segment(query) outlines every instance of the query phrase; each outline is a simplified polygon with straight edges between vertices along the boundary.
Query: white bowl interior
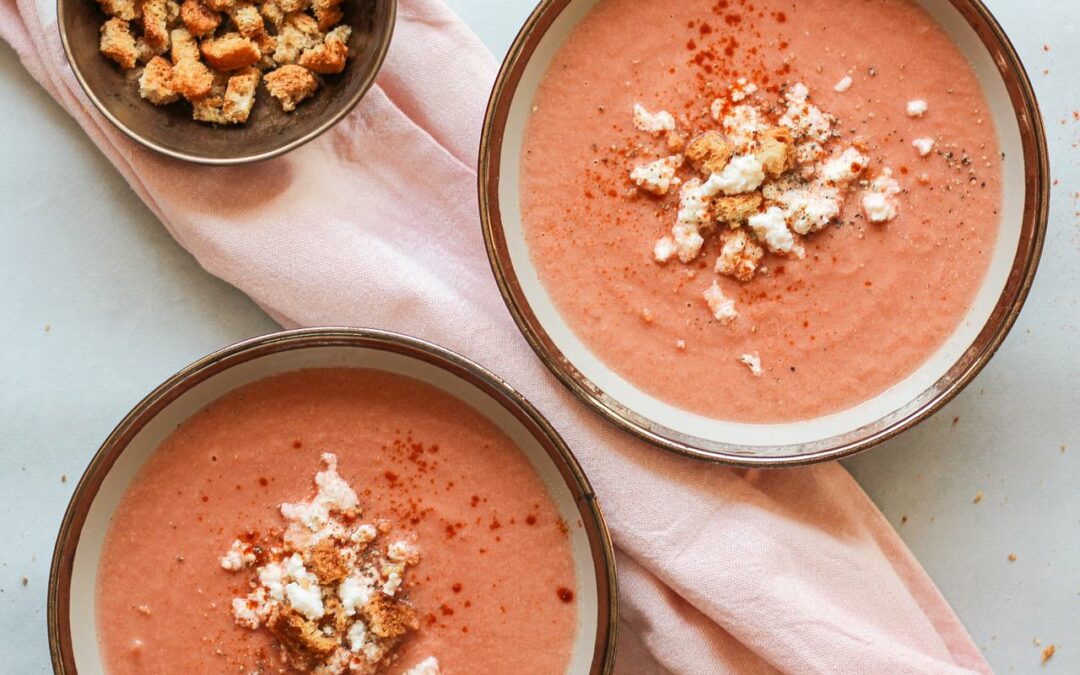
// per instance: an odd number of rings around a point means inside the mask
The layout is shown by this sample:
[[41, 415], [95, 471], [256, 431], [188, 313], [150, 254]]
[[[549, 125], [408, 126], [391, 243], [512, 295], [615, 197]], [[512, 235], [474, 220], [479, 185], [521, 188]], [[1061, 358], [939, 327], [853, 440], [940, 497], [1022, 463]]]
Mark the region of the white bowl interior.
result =
[[597, 0], [572, 0], [547, 31], [527, 65], [511, 102], [500, 158], [499, 207], [512, 267], [533, 314], [568, 361], [610, 398], [642, 418], [667, 429], [666, 436], [687, 436], [711, 442], [744, 446], [761, 456], [787, 454], [781, 446], [816, 442], [860, 429], [905, 407], [937, 383], [972, 344], [990, 316], [1007, 282], [1021, 235], [1025, 195], [1024, 163], [1019, 124], [1003, 79], [991, 55], [966, 20], [950, 3], [939, 0], [922, 0], [918, 3], [947, 31], [974, 68], [986, 94], [1005, 157], [1003, 176], [1003, 209], [997, 244], [985, 279], [973, 305], [955, 332], [925, 364], [904, 380], [869, 401], [841, 412], [803, 422], [761, 425], [716, 420], [680, 409], [639, 389], [609, 368], [579, 340], [558, 312], [532, 264], [524, 235], [520, 205], [520, 158], [525, 127], [537, 88], [557, 51], [576, 24], [597, 4]]
[[573, 495], [557, 466], [527, 428], [496, 400], [469, 382], [434, 365], [407, 356], [370, 348], [327, 346], [292, 350], [261, 356], [223, 371], [198, 384], [167, 406], [135, 436], [109, 472], [91, 505], [74, 556], [70, 595], [70, 621], [73, 653], [80, 673], [103, 673], [104, 669], [97, 641], [95, 603], [96, 577], [105, 534], [113, 514], [132, 479], [164, 438], [186, 419], [213, 401], [241, 386], [272, 375], [306, 368], [337, 367], [372, 368], [408, 376], [435, 386], [460, 399], [486, 416], [513, 440], [530, 461], [546, 485], [566, 523], [570, 525], [570, 541], [576, 569], [579, 627], [568, 672], [588, 672], [594, 656], [599, 616], [598, 582], [589, 540]]

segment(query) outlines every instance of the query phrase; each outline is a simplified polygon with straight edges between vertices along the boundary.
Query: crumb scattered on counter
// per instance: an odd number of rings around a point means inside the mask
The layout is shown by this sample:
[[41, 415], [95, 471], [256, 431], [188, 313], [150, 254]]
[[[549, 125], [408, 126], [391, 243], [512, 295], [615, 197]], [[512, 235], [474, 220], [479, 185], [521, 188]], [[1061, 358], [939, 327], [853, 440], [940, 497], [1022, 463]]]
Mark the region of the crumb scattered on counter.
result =
[[67, 478], [66, 474], [62, 474], [60, 479], [61, 483], [65, 483], [67, 482]]
[[1056, 651], [1056, 646], [1052, 644], [1046, 647], [1043, 651], [1041, 661], [1044, 664], [1052, 657]]
[[23, 576], [21, 579], [21, 582], [24, 587], [28, 586], [29, 580], [27, 576]]
[[983, 497], [983, 493], [982, 491], [978, 491], [974, 497], [973, 499], [973, 503], [977, 504], [981, 502]]
[[1008, 559], [1010, 562], [1014, 562], [1018, 559], [1015, 553], [1011, 553], [1010, 555], [1009, 553]]

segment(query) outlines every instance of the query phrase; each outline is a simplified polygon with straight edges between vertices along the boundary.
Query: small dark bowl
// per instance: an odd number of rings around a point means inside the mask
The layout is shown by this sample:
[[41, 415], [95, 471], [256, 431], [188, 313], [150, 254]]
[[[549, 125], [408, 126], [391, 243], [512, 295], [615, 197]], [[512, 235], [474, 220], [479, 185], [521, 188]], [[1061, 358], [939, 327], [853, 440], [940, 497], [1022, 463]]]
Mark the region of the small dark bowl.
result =
[[344, 72], [338, 75], [322, 76], [319, 90], [292, 113], [285, 113], [261, 84], [249, 119], [244, 125], [216, 126], [194, 121], [189, 105], [181, 103], [158, 107], [140, 98], [137, 79], [140, 68], [124, 72], [99, 52], [99, 29], [107, 18], [95, 0], [57, 0], [58, 24], [66, 56], [82, 88], [104, 116], [126, 135], [150, 149], [175, 158], [204, 164], [225, 165], [264, 160], [284, 153], [313, 139], [347, 115], [369, 89], [381, 67], [391, 40], [396, 12], [396, 0], [344, 0], [342, 6], [346, 23], [354, 29], [349, 41], [350, 57]]

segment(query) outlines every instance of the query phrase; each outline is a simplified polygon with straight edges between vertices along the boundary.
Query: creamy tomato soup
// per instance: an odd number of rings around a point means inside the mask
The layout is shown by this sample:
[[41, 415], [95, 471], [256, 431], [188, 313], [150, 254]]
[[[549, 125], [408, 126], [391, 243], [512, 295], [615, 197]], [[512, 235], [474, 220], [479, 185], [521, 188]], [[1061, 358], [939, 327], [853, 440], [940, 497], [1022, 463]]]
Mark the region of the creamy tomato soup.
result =
[[[543, 285], [568, 325], [595, 355], [643, 391], [690, 411], [721, 419], [760, 423], [797, 421], [836, 412], [870, 399], [914, 372], [953, 333], [969, 309], [987, 270], [999, 227], [1002, 160], [992, 118], [974, 71], [941, 27], [911, 0], [685, 0], [647, 3], [634, 0], [601, 0], [561, 46], [538, 89], [526, 129], [522, 161], [521, 204], [527, 244]], [[760, 184], [765, 135], [791, 153], [774, 157], [777, 175]], [[692, 158], [691, 142], [715, 131], [714, 166], [703, 168], [708, 155]], [[739, 147], [748, 117], [735, 109], [748, 104], [761, 113], [762, 121]], [[831, 120], [816, 149], [808, 144], [820, 119]], [[721, 208], [710, 200], [727, 198], [727, 216], [698, 217]], [[785, 207], [784, 194], [801, 196], [801, 210]], [[685, 197], [688, 188], [707, 191], [696, 205]], [[822, 215], [819, 232], [797, 219]], [[825, 177], [840, 181], [839, 190], [823, 201], [820, 191], [836, 188]], [[693, 232], [678, 228], [697, 217]], [[769, 202], [769, 185], [783, 194]]]
[[[278, 539], [287, 526], [282, 514], [319, 520], [315, 507], [343, 500], [350, 485], [360, 506], [347, 520], [331, 506], [331, 517], [359, 531], [370, 522], [372, 534], [388, 541], [381, 563], [409, 560], [398, 580], [372, 590], [377, 597], [385, 589], [414, 610], [416, 627], [396, 648], [396, 655], [381, 672], [400, 673], [435, 658], [443, 673], [565, 673], [577, 628], [575, 573], [565, 524], [541, 480], [522, 453], [487, 418], [455, 398], [422, 382], [383, 372], [357, 369], [303, 370], [269, 378], [234, 391], [193, 416], [168, 437], [145, 464], [123, 498], [107, 534], [98, 574], [97, 616], [100, 645], [108, 673], [289, 672], [280, 643], [267, 631], [238, 625], [231, 603], [256, 589], [255, 565], [266, 565], [271, 550], [250, 544]], [[302, 589], [286, 589], [290, 604], [306, 613]], [[304, 556], [308, 571], [316, 570], [316, 561]], [[323, 596], [327, 613], [336, 600]]]

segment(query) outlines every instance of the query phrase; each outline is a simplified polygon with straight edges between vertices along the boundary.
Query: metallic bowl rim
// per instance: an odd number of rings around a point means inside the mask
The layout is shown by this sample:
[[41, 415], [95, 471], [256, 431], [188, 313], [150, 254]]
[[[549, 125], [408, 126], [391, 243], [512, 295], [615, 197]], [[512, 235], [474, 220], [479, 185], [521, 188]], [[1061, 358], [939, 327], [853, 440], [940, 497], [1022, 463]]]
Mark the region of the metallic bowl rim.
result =
[[71, 48], [63, 19], [65, 2], [86, 0], [56, 0], [57, 25], [66, 60], [81, 88], [99, 112], [115, 127], [130, 139], [151, 150], [171, 158], [209, 166], [230, 166], [258, 162], [280, 156], [313, 140], [339, 122], [355, 108], [374, 83], [384, 64], [395, 31], [398, 0], [375, 0], [388, 3], [389, 7], [386, 30], [378, 44], [374, 60], [367, 64], [368, 69], [357, 92], [338, 110], [329, 116], [319, 125], [306, 134], [278, 147], [256, 154], [222, 158], [208, 157], [167, 148], [135, 132], [122, 122], [108, 110], [86, 81]]
[[512, 414], [543, 447], [572, 493], [588, 537], [597, 586], [597, 633], [590, 672], [605, 675], [613, 673], [618, 629], [618, 588], [614, 549], [604, 514], [585, 472], [564, 439], [536, 407], [501, 377], [462, 355], [425, 340], [385, 330], [347, 327], [320, 327], [277, 332], [245, 340], [209, 354], [178, 371], [140, 400], [112, 431], [90, 461], [75, 488], [59, 528], [51, 562], [48, 592], [47, 621], [50, 653], [54, 674], [73, 675], [78, 673], [71, 644], [70, 593], [74, 556], [89, 509], [98, 493], [102, 483], [133, 437], [164, 409], [192, 387], [231, 368], [271, 354], [317, 347], [357, 347], [391, 352], [428, 363], [471, 384]]
[[[852, 440], [824, 439], [831, 446], [801, 454], [753, 456], [735, 452], [739, 445], [708, 442], [722, 449], [708, 449], [666, 436], [656, 423], [639, 423], [602, 400], [603, 391], [579, 372], [561, 353], [534, 314], [519, 285], [506, 244], [499, 204], [500, 155], [510, 106], [523, 72], [540, 40], [561, 12], [574, 0], [541, 0], [516, 36], [498, 72], [486, 109], [479, 152], [478, 191], [482, 230], [491, 269], [504, 300], [520, 331], [549, 370], [577, 397], [607, 421], [660, 448], [689, 458], [744, 468], [777, 468], [808, 465], [845, 458], [876, 446], [919, 424], [945, 406], [981, 372], [1010, 332], [1029, 294], [1041, 257], [1049, 218], [1049, 162], [1044, 123], [1030, 78], [1012, 42], [982, 0], [950, 0], [990, 52], [1006, 86], [1019, 124], [1026, 184], [1021, 237], [1003, 292], [975, 340], [932, 388], [946, 384], [914, 410], [887, 424], [884, 428]], [[974, 351], [975, 355], [961, 372], [953, 374], [954, 369]], [[789, 449], [821, 442], [776, 446]], [[998, 51], [992, 50], [986, 41], [993, 40]], [[1030, 128], [1020, 121], [1026, 115]], [[1013, 299], [1002, 307], [1006, 295]], [[994, 325], [991, 335], [984, 334]]]

